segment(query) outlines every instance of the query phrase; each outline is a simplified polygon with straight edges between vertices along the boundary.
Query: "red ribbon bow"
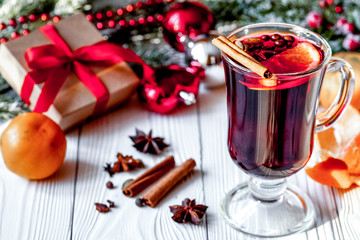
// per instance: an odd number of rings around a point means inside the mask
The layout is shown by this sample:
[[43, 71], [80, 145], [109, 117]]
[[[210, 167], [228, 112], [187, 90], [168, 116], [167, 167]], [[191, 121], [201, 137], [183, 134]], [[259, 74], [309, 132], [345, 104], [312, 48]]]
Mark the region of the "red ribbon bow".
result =
[[54, 101], [62, 86], [70, 73], [74, 71], [77, 76], [80, 80], [89, 90], [97, 100], [94, 110], [95, 114], [104, 110], [109, 99], [109, 92], [101, 81], [92, 70], [89, 66], [94, 65], [110, 66], [123, 61], [141, 64], [143, 67], [145, 77], [153, 74], [153, 70], [137, 55], [131, 50], [103, 41], [97, 43], [93, 45], [81, 47], [72, 52], [52, 24], [48, 24], [38, 29], [55, 44], [45, 45], [28, 49], [25, 53], [25, 58], [29, 66], [32, 70], [26, 76], [20, 94], [25, 103], [30, 104], [29, 99], [35, 84], [44, 83], [41, 93], [34, 108], [33, 112], [46, 112]]

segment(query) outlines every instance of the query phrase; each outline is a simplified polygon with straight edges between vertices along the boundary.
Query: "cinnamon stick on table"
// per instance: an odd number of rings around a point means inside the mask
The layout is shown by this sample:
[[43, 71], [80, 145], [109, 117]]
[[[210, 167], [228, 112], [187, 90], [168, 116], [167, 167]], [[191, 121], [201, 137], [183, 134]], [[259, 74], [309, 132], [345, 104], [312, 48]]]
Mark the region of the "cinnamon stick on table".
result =
[[253, 71], [259, 75], [266, 78], [270, 78], [272, 77], [272, 73], [264, 66], [235, 44], [226, 38], [222, 36], [212, 39], [212, 43], [222, 51], [228, 55], [236, 61], [241, 64]]
[[181, 180], [193, 170], [196, 165], [196, 163], [193, 159], [189, 159], [181, 165], [172, 170], [172, 171], [165, 176], [157, 183], [143, 195], [143, 199], [146, 205], [148, 205], [151, 207], [155, 207], [162, 198]]
[[170, 156], [166, 158], [166, 159], [155, 166], [151, 168], [134, 180], [130, 182], [130, 184], [126, 186], [123, 190], [123, 192], [126, 196], [131, 197], [135, 196], [136, 195], [142, 191], [150, 185], [159, 179], [174, 167], [175, 165], [174, 156]]

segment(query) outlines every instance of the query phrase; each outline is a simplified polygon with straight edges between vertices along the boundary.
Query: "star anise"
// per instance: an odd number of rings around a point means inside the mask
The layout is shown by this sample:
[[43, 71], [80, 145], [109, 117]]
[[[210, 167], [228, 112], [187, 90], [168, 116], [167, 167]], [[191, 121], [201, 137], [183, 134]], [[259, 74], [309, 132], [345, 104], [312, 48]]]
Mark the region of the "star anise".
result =
[[134, 143], [134, 147], [139, 151], [146, 153], [158, 154], [167, 147], [169, 146], [168, 144], [164, 143], [164, 138], [158, 137], [152, 137], [152, 129], [147, 136], [143, 131], [136, 129], [136, 135], [134, 136], [130, 136], [131, 139]]
[[103, 169], [109, 173], [110, 177], [116, 173], [118, 173], [126, 171], [131, 171], [136, 169], [137, 168], [144, 167], [143, 163], [141, 160], [137, 160], [135, 159], [131, 156], [124, 156], [120, 153], [117, 154], [118, 161], [114, 163], [114, 164], [111, 168], [111, 164], [108, 163], [107, 162], [105, 168]]
[[170, 206], [170, 211], [175, 214], [172, 217], [173, 220], [179, 223], [184, 223], [189, 222], [194, 224], [197, 225], [201, 223], [201, 220], [205, 213], [208, 207], [204, 205], [196, 205], [195, 199], [193, 200], [186, 198], [182, 203], [182, 205], [178, 205]]

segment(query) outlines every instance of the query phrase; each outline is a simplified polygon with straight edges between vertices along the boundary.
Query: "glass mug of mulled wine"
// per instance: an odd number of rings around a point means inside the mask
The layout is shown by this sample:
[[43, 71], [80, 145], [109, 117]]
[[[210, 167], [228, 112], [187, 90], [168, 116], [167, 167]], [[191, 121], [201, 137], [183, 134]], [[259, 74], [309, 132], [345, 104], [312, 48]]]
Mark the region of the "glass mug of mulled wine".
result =
[[[221, 211], [227, 223], [238, 230], [256, 236], [271, 237], [287, 235], [305, 230], [312, 226], [315, 216], [314, 206], [308, 196], [294, 186], [286, 184], [286, 177], [290, 176], [305, 166], [312, 154], [314, 139], [314, 133], [327, 129], [341, 116], [351, 99], [354, 87], [354, 74], [350, 65], [343, 60], [331, 57], [331, 49], [329, 45], [321, 36], [301, 27], [289, 24], [275, 23], [262, 23], [245, 26], [228, 34], [227, 39], [239, 47], [273, 73], [271, 79], [258, 75], [222, 51], [226, 82], [228, 114], [228, 150], [233, 161], [246, 173], [251, 176], [249, 182], [239, 185], [229, 192], [221, 203]], [[342, 80], [338, 95], [331, 107], [323, 112], [317, 113], [319, 95], [324, 75], [330, 71], [340, 71]]]

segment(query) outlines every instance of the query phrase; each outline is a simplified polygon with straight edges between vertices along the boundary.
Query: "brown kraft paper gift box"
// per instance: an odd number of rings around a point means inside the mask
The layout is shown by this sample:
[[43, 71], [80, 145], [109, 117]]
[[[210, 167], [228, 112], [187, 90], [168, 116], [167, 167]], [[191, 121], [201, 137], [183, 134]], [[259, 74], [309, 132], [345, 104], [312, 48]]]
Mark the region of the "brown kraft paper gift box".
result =
[[[44, 113], [58, 123], [63, 130], [66, 130], [89, 117], [93, 112], [96, 103], [96, 99], [77, 77], [74, 73], [71, 73], [66, 80], [48, 111]], [[27, 72], [31, 71], [28, 66], [24, 56], [26, 49], [53, 43], [37, 29], [30, 34], [8, 42], [0, 46], [0, 72], [15, 91], [19, 94]], [[123, 102], [131, 96], [139, 82], [139, 79], [126, 62], [122, 62], [109, 67], [91, 66], [91, 68], [101, 80], [111, 94], [105, 110], [113, 108]], [[89, 22], [83, 14], [77, 14], [54, 24], [59, 34], [64, 40], [72, 51], [80, 47], [93, 44], [104, 39], [99, 31]], [[40, 95], [43, 84], [36, 84], [30, 96], [30, 109], [34, 109], [38, 96]]]

